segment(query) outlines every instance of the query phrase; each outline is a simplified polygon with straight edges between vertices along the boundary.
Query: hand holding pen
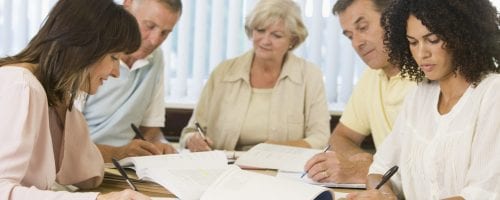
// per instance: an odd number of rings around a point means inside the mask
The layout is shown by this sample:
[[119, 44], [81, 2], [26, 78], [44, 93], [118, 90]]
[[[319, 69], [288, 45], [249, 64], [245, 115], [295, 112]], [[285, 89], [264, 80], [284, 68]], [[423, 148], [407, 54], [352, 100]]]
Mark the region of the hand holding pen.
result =
[[374, 189], [370, 189], [360, 192], [356, 192], [348, 194], [347, 197], [350, 199], [397, 199], [396, 195], [392, 191], [391, 187], [382, 188], [383, 185], [389, 181], [392, 176], [397, 173], [398, 167], [399, 166], [393, 166], [380, 178], [379, 179], [380, 175], [376, 174], [372, 174], [368, 175], [368, 184], [373, 183], [380, 179], [380, 181], [376, 186]]
[[397, 172], [398, 168], [398, 166], [396, 165], [394, 166], [387, 171], [383, 176], [381, 180], [377, 186], [376, 185], [375, 189], [380, 189], [393, 175]]
[[203, 151], [208, 151], [212, 150], [211, 145], [212, 145], [212, 141], [207, 137], [206, 138], [205, 132], [198, 122], [195, 123], [195, 124], [197, 131], [197, 133], [193, 135], [186, 141], [186, 145], [189, 150], [194, 152]]
[[[160, 138], [156, 141], [151, 142], [146, 140], [143, 133], [140, 130], [134, 123], [131, 123], [131, 127], [135, 134], [135, 138], [138, 139], [139, 139], [145, 142], [153, 144], [158, 148], [159, 154], [178, 153], [176, 149], [167, 142], [161, 142]], [[158, 155], [153, 151], [149, 151], [154, 154], [152, 155]], [[163, 135], [158, 135], [158, 137], [163, 137]]]
[[[331, 147], [330, 143], [322, 152], [323, 153], [327, 152]], [[306, 170], [301, 176], [302, 179], [308, 172], [308, 170]], [[327, 173], [326, 170], [322, 172], [326, 174]]]

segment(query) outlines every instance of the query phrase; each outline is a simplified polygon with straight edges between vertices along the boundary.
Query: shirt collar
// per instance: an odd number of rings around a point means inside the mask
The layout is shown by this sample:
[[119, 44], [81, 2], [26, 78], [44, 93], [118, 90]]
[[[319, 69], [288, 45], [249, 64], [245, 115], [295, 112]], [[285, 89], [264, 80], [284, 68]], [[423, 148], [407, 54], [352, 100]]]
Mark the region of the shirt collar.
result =
[[[254, 51], [252, 50], [247, 52], [238, 58], [233, 61], [232, 66], [228, 75], [222, 80], [226, 81], [233, 82], [231, 81], [243, 80], [250, 84], [249, 78], [251, 65], [254, 55]], [[303, 77], [302, 79], [301, 73], [303, 69], [304, 61], [300, 59], [291, 53], [287, 53], [285, 61], [281, 72], [278, 80], [282, 80], [288, 78], [293, 82], [300, 84], [303, 82]]]
[[134, 63], [133, 62], [131, 69], [126, 63], [121, 60], [120, 61], [120, 65], [124, 66], [125, 67], [131, 71], [133, 71], [141, 68], [149, 64], [151, 61], [153, 57], [154, 52], [150, 54], [145, 58], [136, 60]]
[[[387, 80], [387, 76], [385, 72], [383, 71], [385, 70], [380, 69], [376, 71], [378, 71], [378, 74], [382, 80]], [[391, 77], [390, 77], [388, 81], [402, 80], [400, 79], [402, 79], [401, 74], [401, 72], [398, 72], [397, 74]]]

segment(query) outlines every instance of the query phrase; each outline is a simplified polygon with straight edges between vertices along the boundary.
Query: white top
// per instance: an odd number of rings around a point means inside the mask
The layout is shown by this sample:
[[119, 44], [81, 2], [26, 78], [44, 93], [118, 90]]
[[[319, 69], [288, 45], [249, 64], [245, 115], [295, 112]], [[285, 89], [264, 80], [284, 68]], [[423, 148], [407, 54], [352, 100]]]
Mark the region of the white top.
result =
[[164, 65], [162, 52], [159, 48], [145, 59], [137, 60], [131, 68], [121, 61], [120, 66], [120, 76], [116, 78], [111, 77], [100, 87], [95, 95], [90, 95], [85, 102], [77, 102], [82, 105], [82, 112], [88, 122], [92, 140], [98, 144], [104, 144], [114, 146], [122, 146], [127, 144], [136, 136], [131, 127], [131, 122], [138, 126], [155, 127], [163, 127], [165, 119], [164, 92]]
[[440, 91], [438, 83], [423, 83], [414, 91], [408, 95], [392, 132], [377, 151], [369, 173], [382, 174], [394, 165], [398, 165], [400, 170], [391, 180], [397, 192], [409, 199], [440, 199], [455, 196], [461, 196], [467, 199], [500, 199], [500, 124], [498, 120], [500, 116], [500, 75], [490, 75], [476, 87], [469, 87], [451, 111], [443, 116], [439, 114], [437, 108]]
[[0, 148], [0, 199], [4, 200], [58, 199], [68, 199], [91, 200], [95, 199], [98, 193], [71, 193], [63, 191], [59, 192], [49, 191], [55, 182], [65, 185], [72, 184], [85, 188], [95, 187], [102, 182], [104, 165], [100, 152], [90, 140], [86, 123], [81, 113], [75, 109], [67, 112], [64, 126], [58, 126], [59, 120], [54, 120], [54, 116], [51, 116], [46, 94], [41, 84], [31, 72], [21, 67], [5, 67], [0, 67], [0, 139], [1, 143]]

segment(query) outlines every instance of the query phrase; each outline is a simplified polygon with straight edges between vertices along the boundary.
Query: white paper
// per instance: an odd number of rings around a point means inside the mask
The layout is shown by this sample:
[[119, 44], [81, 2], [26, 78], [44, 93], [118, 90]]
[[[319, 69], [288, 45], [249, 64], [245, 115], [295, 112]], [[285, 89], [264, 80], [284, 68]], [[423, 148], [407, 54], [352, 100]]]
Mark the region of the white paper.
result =
[[161, 185], [181, 199], [199, 199], [201, 195], [228, 167], [226, 155], [223, 151], [209, 151], [207, 152], [203, 152], [176, 154], [172, 154], [153, 156], [132, 157], [121, 160], [120, 163], [124, 165], [134, 164], [136, 169], [137, 176], [141, 179], [152, 181]]
[[303, 172], [305, 163], [316, 154], [323, 152], [320, 150], [295, 147], [280, 145], [269, 144], [265, 143], [262, 143], [255, 146], [245, 153], [240, 156], [236, 161], [235, 164], [243, 168], [255, 168], [274, 169], [295, 172]]
[[307, 183], [326, 187], [337, 188], [347, 188], [362, 189], [366, 188], [366, 184], [354, 184], [344, 183], [324, 182], [318, 182], [314, 181], [305, 175], [302, 179], [301, 177], [303, 172], [298, 173], [298, 172], [278, 171], [278, 172], [275, 177], [281, 178], [298, 181]]
[[285, 179], [281, 179], [268, 175], [242, 170], [236, 166], [233, 165], [218, 178], [206, 191], [201, 198], [201, 200], [232, 200], [236, 199], [241, 200], [252, 200], [257, 199], [261, 200], [274, 199], [301, 200], [315, 199], [316, 197], [324, 192], [329, 193], [328, 189], [321, 187]]
[[179, 198], [185, 200], [189, 200], [200, 199], [201, 196], [206, 190], [227, 168], [221, 169], [176, 169], [164, 170], [161, 168], [149, 168], [144, 175], [146, 180], [151, 180], [161, 185], [166, 188], [175, 195]]

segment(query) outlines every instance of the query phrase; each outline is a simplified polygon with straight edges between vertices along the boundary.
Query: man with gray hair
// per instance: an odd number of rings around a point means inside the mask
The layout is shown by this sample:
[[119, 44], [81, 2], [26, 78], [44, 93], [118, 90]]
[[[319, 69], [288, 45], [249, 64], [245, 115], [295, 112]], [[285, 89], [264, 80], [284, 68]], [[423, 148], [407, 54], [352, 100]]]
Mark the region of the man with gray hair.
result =
[[[140, 49], [131, 54], [121, 56], [120, 69], [120, 76], [116, 78], [111, 78], [98, 90], [96, 94], [88, 97], [85, 102], [80, 102], [83, 113], [88, 122], [92, 140], [96, 143], [103, 156], [105, 162], [110, 162], [112, 158], [120, 159], [125, 157], [163, 154], [176, 152], [175, 150], [164, 138], [160, 128], [164, 126], [165, 117], [164, 96], [164, 70], [163, 53], [159, 47], [171, 32], [181, 16], [182, 4], [180, 0], [124, 0], [123, 5], [137, 20], [141, 31], [142, 41]], [[137, 125], [139, 131], [133, 131], [132, 124]]]
[[401, 77], [399, 68], [388, 61], [389, 57], [385, 49], [383, 41], [384, 32], [380, 22], [382, 12], [389, 4], [391, 0], [338, 0], [334, 6], [332, 11], [334, 15], [338, 14], [343, 33], [351, 42], [352, 46], [360, 57], [368, 66], [354, 89], [352, 94], [339, 121], [330, 138], [331, 151], [316, 155], [306, 163], [305, 169], [313, 180], [324, 182], [351, 183], [365, 183], [369, 167], [373, 160], [373, 155], [360, 149], [361, 143], [368, 135], [372, 135], [376, 148], [380, 145], [386, 136], [391, 132], [393, 124], [408, 91], [415, 86], [415, 83]]

